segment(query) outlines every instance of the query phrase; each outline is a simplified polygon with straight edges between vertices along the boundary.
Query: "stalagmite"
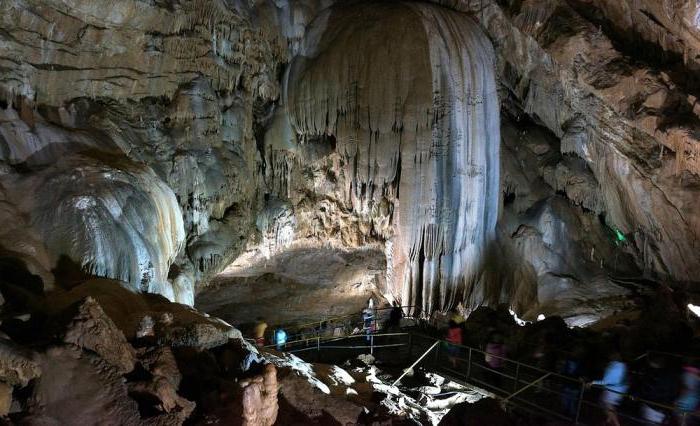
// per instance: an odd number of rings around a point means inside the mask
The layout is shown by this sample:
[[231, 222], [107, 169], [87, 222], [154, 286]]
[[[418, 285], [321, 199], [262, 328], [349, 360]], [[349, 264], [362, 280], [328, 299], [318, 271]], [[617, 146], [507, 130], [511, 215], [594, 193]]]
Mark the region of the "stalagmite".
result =
[[494, 57], [488, 40], [469, 16], [426, 4], [392, 3], [352, 8], [338, 6], [324, 12], [312, 23], [299, 56], [291, 64], [288, 77], [286, 99], [291, 125], [300, 140], [328, 135], [334, 136], [351, 180], [347, 195], [356, 214], [370, 213], [374, 205], [386, 198], [394, 202], [391, 292], [401, 296], [404, 304], [417, 305], [425, 311], [448, 308], [469, 297], [472, 287], [481, 277], [486, 253], [493, 239], [498, 210], [499, 182], [499, 110], [493, 67]]

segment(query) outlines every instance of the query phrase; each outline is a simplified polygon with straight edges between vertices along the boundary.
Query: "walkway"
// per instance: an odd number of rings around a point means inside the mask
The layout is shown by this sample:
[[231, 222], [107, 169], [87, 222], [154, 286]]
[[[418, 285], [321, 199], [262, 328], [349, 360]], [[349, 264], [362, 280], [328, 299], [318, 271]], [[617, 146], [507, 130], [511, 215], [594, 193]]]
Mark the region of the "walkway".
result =
[[[507, 408], [536, 417], [571, 424], [599, 424], [604, 409], [598, 404], [599, 388], [586, 389], [583, 381], [503, 357], [503, 368], [499, 370], [489, 369], [484, 360], [484, 352], [475, 348], [460, 345], [453, 364], [447, 351], [448, 343], [436, 338], [413, 332], [375, 333], [368, 338], [364, 334], [345, 336], [315, 336], [288, 342], [284, 349], [310, 361], [329, 363], [338, 363], [362, 353], [371, 353], [382, 362], [402, 368], [409, 365], [434, 346], [419, 364], [425, 370], [434, 371], [450, 379], [478, 386], [494, 393]], [[623, 425], [642, 425], [647, 424], [639, 418], [641, 404], [647, 404], [668, 413], [674, 412], [672, 407], [638, 399], [625, 394], [625, 400], [620, 409], [619, 417]], [[688, 415], [686, 421], [690, 422], [692, 416], [697, 423], [700, 417]]]

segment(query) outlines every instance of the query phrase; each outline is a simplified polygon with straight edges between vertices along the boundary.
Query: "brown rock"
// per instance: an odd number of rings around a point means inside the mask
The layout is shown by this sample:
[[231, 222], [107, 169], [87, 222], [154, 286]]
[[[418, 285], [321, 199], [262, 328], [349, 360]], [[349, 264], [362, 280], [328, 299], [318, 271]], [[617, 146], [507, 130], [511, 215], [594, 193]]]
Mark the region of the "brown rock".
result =
[[278, 410], [278, 394], [277, 371], [274, 365], [266, 364], [263, 376], [258, 376], [239, 382], [242, 389], [242, 396], [241, 400], [242, 408], [242, 424], [248, 426], [254, 426], [261, 425], [268, 426], [274, 424], [277, 418]]
[[178, 368], [177, 363], [170, 347], [157, 347], [140, 351], [139, 360], [142, 366], [154, 376], [160, 376], [166, 378], [177, 390], [181, 380], [181, 374]]
[[20, 347], [9, 340], [4, 339], [0, 339], [0, 380], [5, 383], [11, 385], [26, 386], [29, 381], [37, 377], [41, 374], [41, 367], [32, 359], [33, 355], [28, 351]]
[[118, 329], [114, 323], [105, 313], [97, 301], [91, 297], [87, 297], [80, 305], [77, 313], [67, 326], [63, 339], [66, 343], [71, 343], [83, 348], [91, 350], [116, 367], [123, 373], [127, 373], [133, 370], [135, 359], [134, 349], [130, 346], [122, 332]]
[[338, 424], [342, 425], [357, 424], [358, 419], [364, 411], [362, 406], [345, 398], [345, 395], [327, 395], [306, 380], [287, 368], [278, 368], [280, 410], [280, 416], [284, 417], [288, 415], [302, 415], [322, 424]]
[[32, 395], [27, 403], [27, 411], [23, 420], [29, 424], [135, 425], [140, 423], [140, 415], [136, 402], [128, 396], [127, 389], [122, 376], [116, 368], [95, 354], [71, 345], [53, 347], [36, 357], [43, 373], [35, 382]]
[[9, 413], [12, 403], [12, 397], [13, 387], [5, 383], [0, 382], [0, 417], [4, 417]]
[[129, 391], [132, 396], [138, 399], [140, 397], [150, 397], [149, 400], [155, 400], [159, 401], [155, 408], [160, 411], [167, 413], [177, 412], [182, 422], [189, 417], [195, 407], [195, 403], [179, 396], [176, 388], [166, 377], [160, 376], [154, 376], [150, 382], [143, 381], [133, 383], [129, 383]]

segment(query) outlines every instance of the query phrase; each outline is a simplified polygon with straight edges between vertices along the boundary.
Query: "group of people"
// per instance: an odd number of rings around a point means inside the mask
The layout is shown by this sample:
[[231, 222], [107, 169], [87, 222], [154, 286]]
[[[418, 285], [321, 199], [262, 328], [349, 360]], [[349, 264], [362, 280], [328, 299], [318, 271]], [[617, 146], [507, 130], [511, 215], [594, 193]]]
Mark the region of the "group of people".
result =
[[[484, 352], [484, 362], [489, 369], [487, 381], [497, 388], [501, 388], [502, 378], [502, 370], [505, 364], [506, 350], [503, 337], [499, 332], [492, 332], [483, 348]], [[458, 360], [462, 350], [465, 318], [458, 309], [450, 317], [447, 330], [445, 334], [445, 339], [447, 343], [448, 358], [451, 366], [455, 370], [458, 366]]]
[[[362, 331], [366, 336], [368, 343], [371, 339], [371, 337], [377, 330], [377, 314], [373, 299], [369, 298], [367, 306], [361, 311]], [[400, 327], [401, 320], [404, 316], [403, 310], [398, 302], [394, 302], [391, 307], [389, 317], [384, 324], [387, 331], [398, 330]], [[255, 341], [257, 347], [264, 347], [266, 340], [265, 335], [269, 327], [264, 318], [258, 317], [252, 329], [252, 336]], [[277, 327], [274, 332], [272, 337], [272, 341], [276, 346], [278, 350], [283, 350], [288, 340], [288, 333], [281, 327]], [[313, 331], [314, 334], [322, 334], [328, 326], [328, 321], [323, 321], [320, 327], [316, 327]]]
[[[254, 326], [253, 327], [253, 337], [255, 341], [257, 347], [261, 347], [265, 346], [265, 334], [268, 327], [269, 327], [264, 318], [258, 317]], [[286, 344], [287, 340], [287, 332], [283, 328], [279, 327], [275, 329], [273, 336], [273, 341], [276, 346], [277, 350], [283, 350]]]
[[[586, 380], [586, 373], [591, 371], [590, 366], [584, 367], [586, 356], [582, 346], [575, 346], [572, 352], [558, 352], [542, 340], [529, 354], [525, 363], [546, 371], [552, 371], [576, 379], [555, 387], [561, 398], [561, 410], [572, 419], [578, 411], [582, 382], [585, 388], [597, 387], [601, 389], [599, 404], [605, 411], [605, 424], [615, 426], [620, 425], [618, 414], [620, 406], [627, 395], [638, 402], [639, 412], [629, 414], [643, 419], [647, 424], [666, 424], [674, 415], [679, 419], [685, 417], [685, 425], [700, 425], [697, 421], [700, 417], [700, 360], [686, 361], [680, 372], [672, 367], [665, 357], [658, 355], [649, 355], [647, 365], [639, 371], [632, 372], [618, 350], [613, 351], [610, 355], [602, 377], [597, 380]], [[493, 330], [482, 345], [485, 367], [483, 379], [494, 388], [504, 390], [506, 357], [508, 353], [503, 334]], [[448, 360], [452, 369], [457, 369], [464, 340], [464, 317], [460, 312], [454, 312], [449, 319], [449, 325], [443, 336], [447, 343]], [[538, 392], [542, 392], [545, 385], [541, 381], [533, 388]], [[662, 407], [675, 407], [674, 413]], [[699, 417], [691, 419], [691, 412]]]
[[[680, 421], [685, 417], [684, 425], [696, 425], [700, 417], [690, 418], [691, 414], [700, 415], [700, 372], [698, 360], [685, 360], [680, 371], [670, 366], [668, 357], [653, 353], [647, 355], [646, 366], [639, 371], [636, 379], [618, 351], [611, 354], [602, 379], [590, 382], [589, 386], [597, 385], [604, 389], [599, 400], [606, 410], [606, 424], [616, 426], [620, 425], [618, 410], [626, 394], [639, 401], [639, 415], [647, 424], [658, 425], [665, 424], [675, 415]], [[673, 413], [664, 407], [674, 407]]]

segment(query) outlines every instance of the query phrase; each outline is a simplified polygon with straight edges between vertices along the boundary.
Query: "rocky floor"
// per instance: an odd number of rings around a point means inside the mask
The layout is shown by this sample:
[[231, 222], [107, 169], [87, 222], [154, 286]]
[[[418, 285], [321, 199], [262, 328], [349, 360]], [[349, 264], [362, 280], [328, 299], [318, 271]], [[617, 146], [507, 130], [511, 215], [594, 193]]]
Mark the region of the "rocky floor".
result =
[[385, 270], [385, 259], [382, 252], [371, 247], [347, 250], [330, 247], [326, 248], [294, 246], [269, 258], [258, 255], [243, 256], [214, 278], [211, 283], [196, 295], [196, 308], [221, 318], [234, 325], [253, 323], [258, 316], [263, 316], [269, 324], [298, 323], [360, 312], [369, 298], [382, 299], [381, 289]]

